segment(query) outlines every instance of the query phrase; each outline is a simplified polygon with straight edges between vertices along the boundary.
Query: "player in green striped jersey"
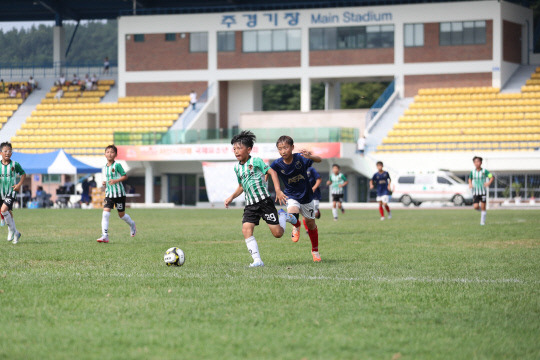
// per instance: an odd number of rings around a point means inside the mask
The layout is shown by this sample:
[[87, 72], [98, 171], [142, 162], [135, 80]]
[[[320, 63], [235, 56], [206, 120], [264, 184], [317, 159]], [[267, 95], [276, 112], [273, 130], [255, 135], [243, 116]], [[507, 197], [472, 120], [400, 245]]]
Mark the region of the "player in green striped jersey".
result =
[[286, 203], [287, 197], [281, 190], [277, 173], [267, 165], [259, 158], [250, 156], [256, 137], [251, 131], [243, 131], [231, 140], [235, 156], [239, 162], [234, 167], [239, 185], [235, 192], [225, 200], [225, 207], [228, 208], [230, 203], [244, 192], [246, 205], [244, 211], [242, 223], [242, 230], [248, 250], [253, 258], [253, 262], [250, 267], [264, 266], [259, 251], [257, 241], [253, 235], [255, 226], [259, 225], [260, 217], [265, 220], [273, 236], [280, 239], [285, 231], [286, 222], [297, 223], [296, 218], [282, 211], [278, 213], [267, 189], [265, 175], [270, 175], [272, 179], [276, 193], [276, 200], [281, 204]]
[[482, 168], [483, 158], [476, 156], [473, 159], [473, 161], [475, 168], [469, 175], [469, 179], [468, 180], [470, 189], [472, 190], [473, 196], [473, 203], [474, 209], [478, 211], [481, 210], [481, 225], [485, 225], [486, 215], [486, 211], [487, 195], [488, 189], [494, 180], [493, 175], [487, 170]]
[[127, 223], [130, 227], [130, 234], [133, 238], [136, 234], [136, 227], [135, 223], [128, 214], [125, 213], [126, 193], [122, 182], [127, 180], [127, 176], [122, 166], [115, 161], [117, 154], [117, 149], [115, 145], [109, 145], [105, 150], [105, 156], [107, 160], [107, 164], [103, 169], [103, 178], [104, 176], [103, 186], [105, 189], [105, 196], [106, 194], [102, 218], [102, 236], [96, 240], [100, 243], [109, 243], [108, 230], [110, 213], [113, 208], [116, 207], [119, 217]]
[[[0, 211], [8, 228], [8, 235], [7, 240], [12, 242], [13, 244], [17, 244], [21, 236], [21, 234], [16, 228], [12, 212], [12, 208], [19, 190], [26, 177], [26, 174], [18, 162], [11, 160], [12, 152], [12, 145], [8, 142], [4, 142], [0, 144], [0, 149], [2, 156], [0, 170], [0, 192], [2, 203]], [[17, 183], [17, 175], [21, 176], [20, 179]]]

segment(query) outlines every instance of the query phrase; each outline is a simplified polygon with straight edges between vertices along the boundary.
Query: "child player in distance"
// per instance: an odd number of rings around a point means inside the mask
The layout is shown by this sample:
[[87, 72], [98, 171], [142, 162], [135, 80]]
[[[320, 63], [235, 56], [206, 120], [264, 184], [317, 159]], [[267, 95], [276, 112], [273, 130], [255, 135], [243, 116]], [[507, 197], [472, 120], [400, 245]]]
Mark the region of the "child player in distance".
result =
[[388, 205], [390, 192], [390, 183], [391, 181], [389, 173], [383, 170], [383, 164], [380, 160], [376, 164], [378, 171], [375, 173], [370, 181], [370, 189], [374, 189], [376, 186], [377, 195], [376, 200], [379, 204], [379, 211], [381, 216], [381, 220], [385, 220], [383, 205], [387, 212], [388, 218], [389, 219], [393, 218], [392, 217], [390, 209]]
[[234, 170], [237, 176], [239, 186], [232, 195], [225, 200], [225, 207], [228, 208], [229, 204], [244, 191], [246, 205], [244, 211], [242, 223], [242, 230], [248, 250], [253, 258], [253, 262], [249, 267], [255, 267], [264, 266], [259, 251], [257, 241], [253, 235], [255, 226], [259, 225], [260, 217], [265, 220], [273, 236], [277, 238], [282, 237], [286, 226], [286, 222], [297, 222], [296, 218], [283, 212], [278, 214], [274, 202], [271, 198], [266, 186], [265, 178], [267, 174], [271, 176], [276, 193], [276, 199], [280, 204], [285, 203], [287, 198], [280, 188], [279, 180], [276, 173], [259, 158], [250, 156], [256, 137], [251, 131], [243, 131], [231, 140], [235, 156], [239, 162], [235, 165]]
[[[312, 154], [308, 151], [303, 149], [298, 153], [293, 154], [294, 146], [294, 142], [292, 138], [288, 136], [282, 136], [277, 140], [276, 145], [281, 157], [273, 162], [271, 166], [278, 175], [285, 185], [284, 193], [287, 195], [287, 212], [293, 215], [298, 220], [299, 212], [304, 216], [312, 246], [312, 253], [313, 261], [318, 262], [322, 261], [318, 249], [318, 230], [315, 221], [315, 207], [313, 199], [313, 191], [308, 179], [307, 170], [315, 162], [321, 162], [321, 158]], [[293, 228], [292, 237], [292, 242], [298, 242], [300, 235], [300, 221], [296, 221]]]
[[[322, 178], [320, 174], [316, 170], [314, 167], [309, 167], [307, 171], [308, 176], [308, 180], [311, 187], [314, 195], [315, 217], [316, 219], [320, 219], [321, 214], [319, 210], [321, 195], [320, 186], [322, 182]], [[306, 231], [309, 235], [309, 230], [304, 217], [303, 221]]]

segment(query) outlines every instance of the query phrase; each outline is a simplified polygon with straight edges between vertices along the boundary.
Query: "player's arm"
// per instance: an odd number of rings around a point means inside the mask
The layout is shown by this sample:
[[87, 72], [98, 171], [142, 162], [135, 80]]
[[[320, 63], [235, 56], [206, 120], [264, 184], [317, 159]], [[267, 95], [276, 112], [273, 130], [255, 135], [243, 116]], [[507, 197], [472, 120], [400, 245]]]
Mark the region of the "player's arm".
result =
[[473, 188], [472, 181], [471, 177], [468, 178], [469, 188], [472, 189]]
[[274, 169], [270, 168], [269, 168], [266, 175], [270, 175], [271, 178], [274, 185], [274, 188], [276, 192], [276, 201], [278, 201], [280, 205], [285, 205], [288, 198], [287, 197], [282, 191], [280, 187], [279, 179], [277, 173]]
[[109, 180], [109, 184], [111, 185], [115, 185], [114, 184], [126, 181], [128, 178], [128, 176], [126, 175], [125, 175], [121, 176], [121, 177], [117, 179], [113, 179]]
[[346, 177], [342, 174], [341, 176], [344, 181], [344, 183], [339, 186], [342, 188], [343, 188], [348, 185], [349, 182]]
[[27, 174], [23, 173], [20, 178], [20, 180], [17, 184], [13, 186], [13, 190], [17, 192], [19, 191], [26, 177], [26, 175]]
[[241, 194], [242, 194], [243, 190], [242, 186], [239, 184], [237, 188], [232, 195], [225, 200], [225, 207], [228, 208], [230, 203]]
[[332, 183], [333, 182], [329, 179], [326, 183], [327, 186], [330, 186]]
[[494, 177], [491, 173], [488, 173], [488, 178], [490, 179], [486, 182], [485, 187], [490, 187], [490, 186], [493, 182], [495, 178]]
[[373, 179], [371, 179], [369, 185], [371, 190], [372, 189], [374, 188], [374, 184]]
[[317, 178], [315, 183], [312, 188], [312, 191], [315, 192], [318, 187], [319, 189], [321, 182], [322, 184], [322, 178], [318, 177], [320, 178]]
[[300, 152], [300, 154], [304, 157], [313, 161], [313, 162], [320, 163], [322, 160], [322, 158], [318, 156], [314, 155], [309, 151], [305, 149], [301, 149]]

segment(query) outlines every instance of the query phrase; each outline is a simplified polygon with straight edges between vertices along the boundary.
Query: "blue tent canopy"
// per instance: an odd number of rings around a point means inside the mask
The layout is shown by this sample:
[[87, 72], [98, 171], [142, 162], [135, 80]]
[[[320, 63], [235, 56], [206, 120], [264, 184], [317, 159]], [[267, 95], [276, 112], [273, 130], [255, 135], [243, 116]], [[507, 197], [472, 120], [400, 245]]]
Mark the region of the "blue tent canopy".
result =
[[101, 169], [86, 164], [76, 159], [62, 150], [58, 150], [53, 152], [40, 154], [31, 154], [14, 152], [12, 156], [12, 160], [19, 162], [24, 170], [28, 174], [66, 174], [89, 173], [96, 173], [101, 171]]

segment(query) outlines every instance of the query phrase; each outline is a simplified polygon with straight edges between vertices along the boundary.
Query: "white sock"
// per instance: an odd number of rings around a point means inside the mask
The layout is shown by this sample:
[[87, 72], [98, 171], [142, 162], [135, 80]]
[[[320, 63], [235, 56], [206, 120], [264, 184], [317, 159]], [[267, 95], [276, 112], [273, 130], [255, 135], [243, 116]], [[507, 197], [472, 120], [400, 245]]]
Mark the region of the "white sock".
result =
[[4, 216], [5, 221], [8, 226], [9, 230], [11, 230], [12, 233], [16, 233], [17, 231], [14, 220], [9, 211], [6, 212], [1, 214]]
[[121, 219], [125, 221], [128, 225], [132, 226], [134, 223], [133, 221], [127, 213], [126, 213]]
[[334, 218], [338, 218], [338, 212], [337, 208], [332, 208], [332, 213]]
[[278, 217], [279, 221], [279, 225], [283, 228], [284, 232], [286, 229], [286, 214], [284, 213], [280, 213]]
[[244, 240], [245, 241], [248, 249], [253, 259], [254, 260], [261, 259], [258, 248], [258, 245], [256, 240], [254, 236], [252, 236]]
[[485, 211], [481, 211], [481, 223], [484, 224], [486, 219], [487, 212]]
[[102, 235], [107, 236], [108, 236], [108, 228], [109, 224], [110, 212], [108, 212], [104, 211], [102, 217]]

